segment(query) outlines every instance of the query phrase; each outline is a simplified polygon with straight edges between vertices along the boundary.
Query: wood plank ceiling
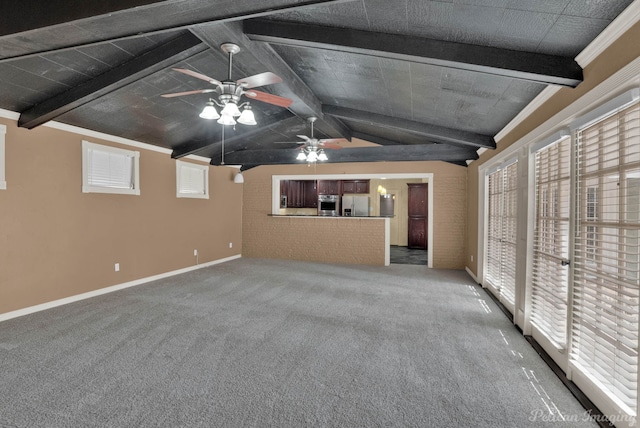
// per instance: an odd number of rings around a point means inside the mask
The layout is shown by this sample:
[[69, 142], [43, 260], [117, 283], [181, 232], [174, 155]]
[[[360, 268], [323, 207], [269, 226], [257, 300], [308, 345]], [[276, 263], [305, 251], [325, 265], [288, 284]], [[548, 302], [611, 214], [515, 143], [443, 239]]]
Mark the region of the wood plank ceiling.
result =
[[52, 120], [172, 149], [175, 159], [191, 154], [208, 157], [215, 166], [222, 162], [222, 125], [197, 116], [210, 97], [206, 93], [166, 99], [161, 94], [210, 88], [206, 82], [171, 70], [176, 67], [190, 69], [222, 81], [228, 76], [228, 57], [219, 48], [222, 43], [235, 42], [242, 50], [233, 59], [233, 79], [270, 71], [282, 77], [283, 82], [258, 89], [294, 100], [288, 109], [252, 100], [258, 126], [235, 125], [225, 127], [225, 161], [246, 169], [265, 164], [294, 164], [299, 145], [274, 143], [300, 140], [296, 135], [309, 135], [308, 117], [316, 115], [316, 138], [347, 138], [342, 150], [329, 150], [329, 162], [440, 160], [462, 165], [476, 158], [478, 148], [495, 149], [494, 136], [548, 85], [579, 86], [583, 73], [574, 59], [633, 0], [464, 0], [442, 1], [406, 0], [252, 0], [215, 1], [205, 0], [74, 2], [59, 0], [32, 2], [6, 0], [0, 7], [0, 108], [20, 113], [19, 126], [31, 129]]

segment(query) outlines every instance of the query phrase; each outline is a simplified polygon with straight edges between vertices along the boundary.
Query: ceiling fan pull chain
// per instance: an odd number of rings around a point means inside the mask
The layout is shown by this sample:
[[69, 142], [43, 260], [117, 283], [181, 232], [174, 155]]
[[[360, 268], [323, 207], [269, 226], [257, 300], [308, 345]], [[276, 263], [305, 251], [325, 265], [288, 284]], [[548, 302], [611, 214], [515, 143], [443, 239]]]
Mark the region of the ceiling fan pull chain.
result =
[[224, 151], [225, 153], [224, 146], [224, 133], [225, 127], [223, 124], [222, 129], [222, 146], [221, 161], [221, 165], [223, 165], [225, 164], [224, 159]]

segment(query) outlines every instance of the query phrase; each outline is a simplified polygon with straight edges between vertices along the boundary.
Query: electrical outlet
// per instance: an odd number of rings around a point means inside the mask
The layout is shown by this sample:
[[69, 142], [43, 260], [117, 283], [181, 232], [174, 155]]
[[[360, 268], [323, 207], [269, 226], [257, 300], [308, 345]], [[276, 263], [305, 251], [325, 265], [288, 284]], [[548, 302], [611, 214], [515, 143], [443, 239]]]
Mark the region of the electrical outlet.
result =
[[474, 260], [474, 256], [472, 255], [469, 257], [471, 258], [471, 262], [475, 261]]
[[120, 265], [119, 263], [115, 263], [115, 264], [114, 268], [117, 273], [120, 269]]
[[233, 243], [231, 242], [229, 242], [229, 248], [232, 248], [233, 247]]
[[196, 249], [194, 249], [194, 256], [198, 256], [198, 250]]

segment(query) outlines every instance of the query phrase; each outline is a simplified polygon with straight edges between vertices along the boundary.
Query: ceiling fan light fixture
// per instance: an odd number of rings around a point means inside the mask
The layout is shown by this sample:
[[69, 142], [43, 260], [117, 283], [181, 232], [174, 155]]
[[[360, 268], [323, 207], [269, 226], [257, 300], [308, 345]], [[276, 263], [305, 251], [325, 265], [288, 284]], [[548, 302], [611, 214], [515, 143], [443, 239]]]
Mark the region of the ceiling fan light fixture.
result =
[[204, 119], [211, 120], [218, 119], [220, 116], [214, 106], [213, 101], [208, 101], [210, 102], [207, 102], [204, 108], [200, 114], [199, 113], [199, 117]]
[[246, 105], [243, 110], [242, 113], [238, 119], [237, 122], [245, 125], [257, 125], [254, 114], [252, 110], [250, 105]]
[[223, 114], [218, 120], [217, 123], [224, 125], [234, 125], [236, 124], [236, 120], [231, 116]]
[[304, 161], [308, 158], [307, 157], [304, 152], [305, 151], [300, 151], [296, 158], [298, 160]]
[[318, 160], [318, 156], [317, 152], [313, 151], [310, 151], [307, 156], [307, 161], [310, 162], [315, 162]]
[[237, 106], [235, 102], [228, 102], [224, 107], [221, 112], [222, 117], [223, 116], [236, 117], [241, 116], [241, 113]]
[[318, 155], [318, 160], [321, 161], [327, 161], [328, 159], [327, 155], [326, 154], [323, 149], [321, 149]]

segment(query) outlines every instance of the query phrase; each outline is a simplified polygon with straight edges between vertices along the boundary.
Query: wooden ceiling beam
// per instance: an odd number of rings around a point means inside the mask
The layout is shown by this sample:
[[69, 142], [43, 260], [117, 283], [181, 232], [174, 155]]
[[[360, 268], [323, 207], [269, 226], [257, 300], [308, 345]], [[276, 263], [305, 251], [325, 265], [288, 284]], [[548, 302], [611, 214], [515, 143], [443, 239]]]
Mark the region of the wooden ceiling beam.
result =
[[[253, 18], [263, 17], [278, 13], [292, 11], [311, 6], [334, 4], [348, 2], [355, 0], [274, 0], [267, 2], [248, 0], [236, 0], [232, 12], [214, 2], [203, 1], [197, 18], [181, 18], [180, 2], [170, 1], [144, 0], [75, 1], [71, 7], [68, 0], [27, 1], [19, 0], [7, 0], [2, 2], [2, 13], [0, 13], [0, 41], [20, 37], [22, 33], [31, 32], [37, 34], [38, 30], [50, 31], [52, 27], [70, 22], [82, 24], [82, 20], [87, 20], [88, 24], [99, 29], [79, 42], [73, 38], [54, 47], [33, 49], [29, 52], [1, 57], [0, 62], [6, 62], [44, 54], [58, 52], [122, 40], [188, 29], [193, 26], [204, 24], [232, 22]], [[149, 22], [146, 14], [140, 19], [146, 22], [142, 31], [135, 17], [144, 11], [158, 9], [157, 18]], [[123, 23], [114, 28], [113, 14], [121, 14]], [[106, 37], [99, 31], [101, 26], [105, 26]]]
[[308, 48], [317, 48], [356, 54], [360, 54], [484, 73], [503, 76], [546, 84], [575, 87], [583, 80], [582, 69], [573, 58], [530, 52], [520, 51], [411, 36], [334, 27], [259, 19], [252, 19], [244, 22], [244, 31], [250, 39], [275, 44]]
[[180, 36], [96, 77], [42, 102], [21, 113], [17, 126], [31, 129], [127, 85], [208, 49], [199, 39], [189, 32], [185, 32]]
[[0, 37], [12, 34], [36, 30], [69, 22], [120, 12], [129, 9], [136, 9], [164, 2], [160, 0], [121, 0], [99, 1], [76, 1], [71, 3], [67, 0], [27, 1], [20, 0], [2, 0], [2, 13], [0, 13]]
[[[427, 161], [463, 162], [469, 159], [478, 159], [477, 153], [472, 149], [441, 144], [419, 144], [415, 145], [404, 145], [371, 147], [349, 148], [338, 150], [325, 150], [329, 159], [326, 163], [367, 162]], [[225, 154], [225, 163], [236, 165], [304, 164], [306, 162], [296, 160], [299, 149], [272, 149], [270, 150], [242, 150]], [[217, 165], [221, 163], [212, 159], [212, 164]]]
[[488, 148], [495, 149], [496, 145], [493, 137], [486, 135], [465, 131], [399, 118], [336, 106], [324, 105], [323, 112], [329, 115], [374, 126], [399, 130], [416, 134], [426, 137], [433, 142], [479, 148]]

